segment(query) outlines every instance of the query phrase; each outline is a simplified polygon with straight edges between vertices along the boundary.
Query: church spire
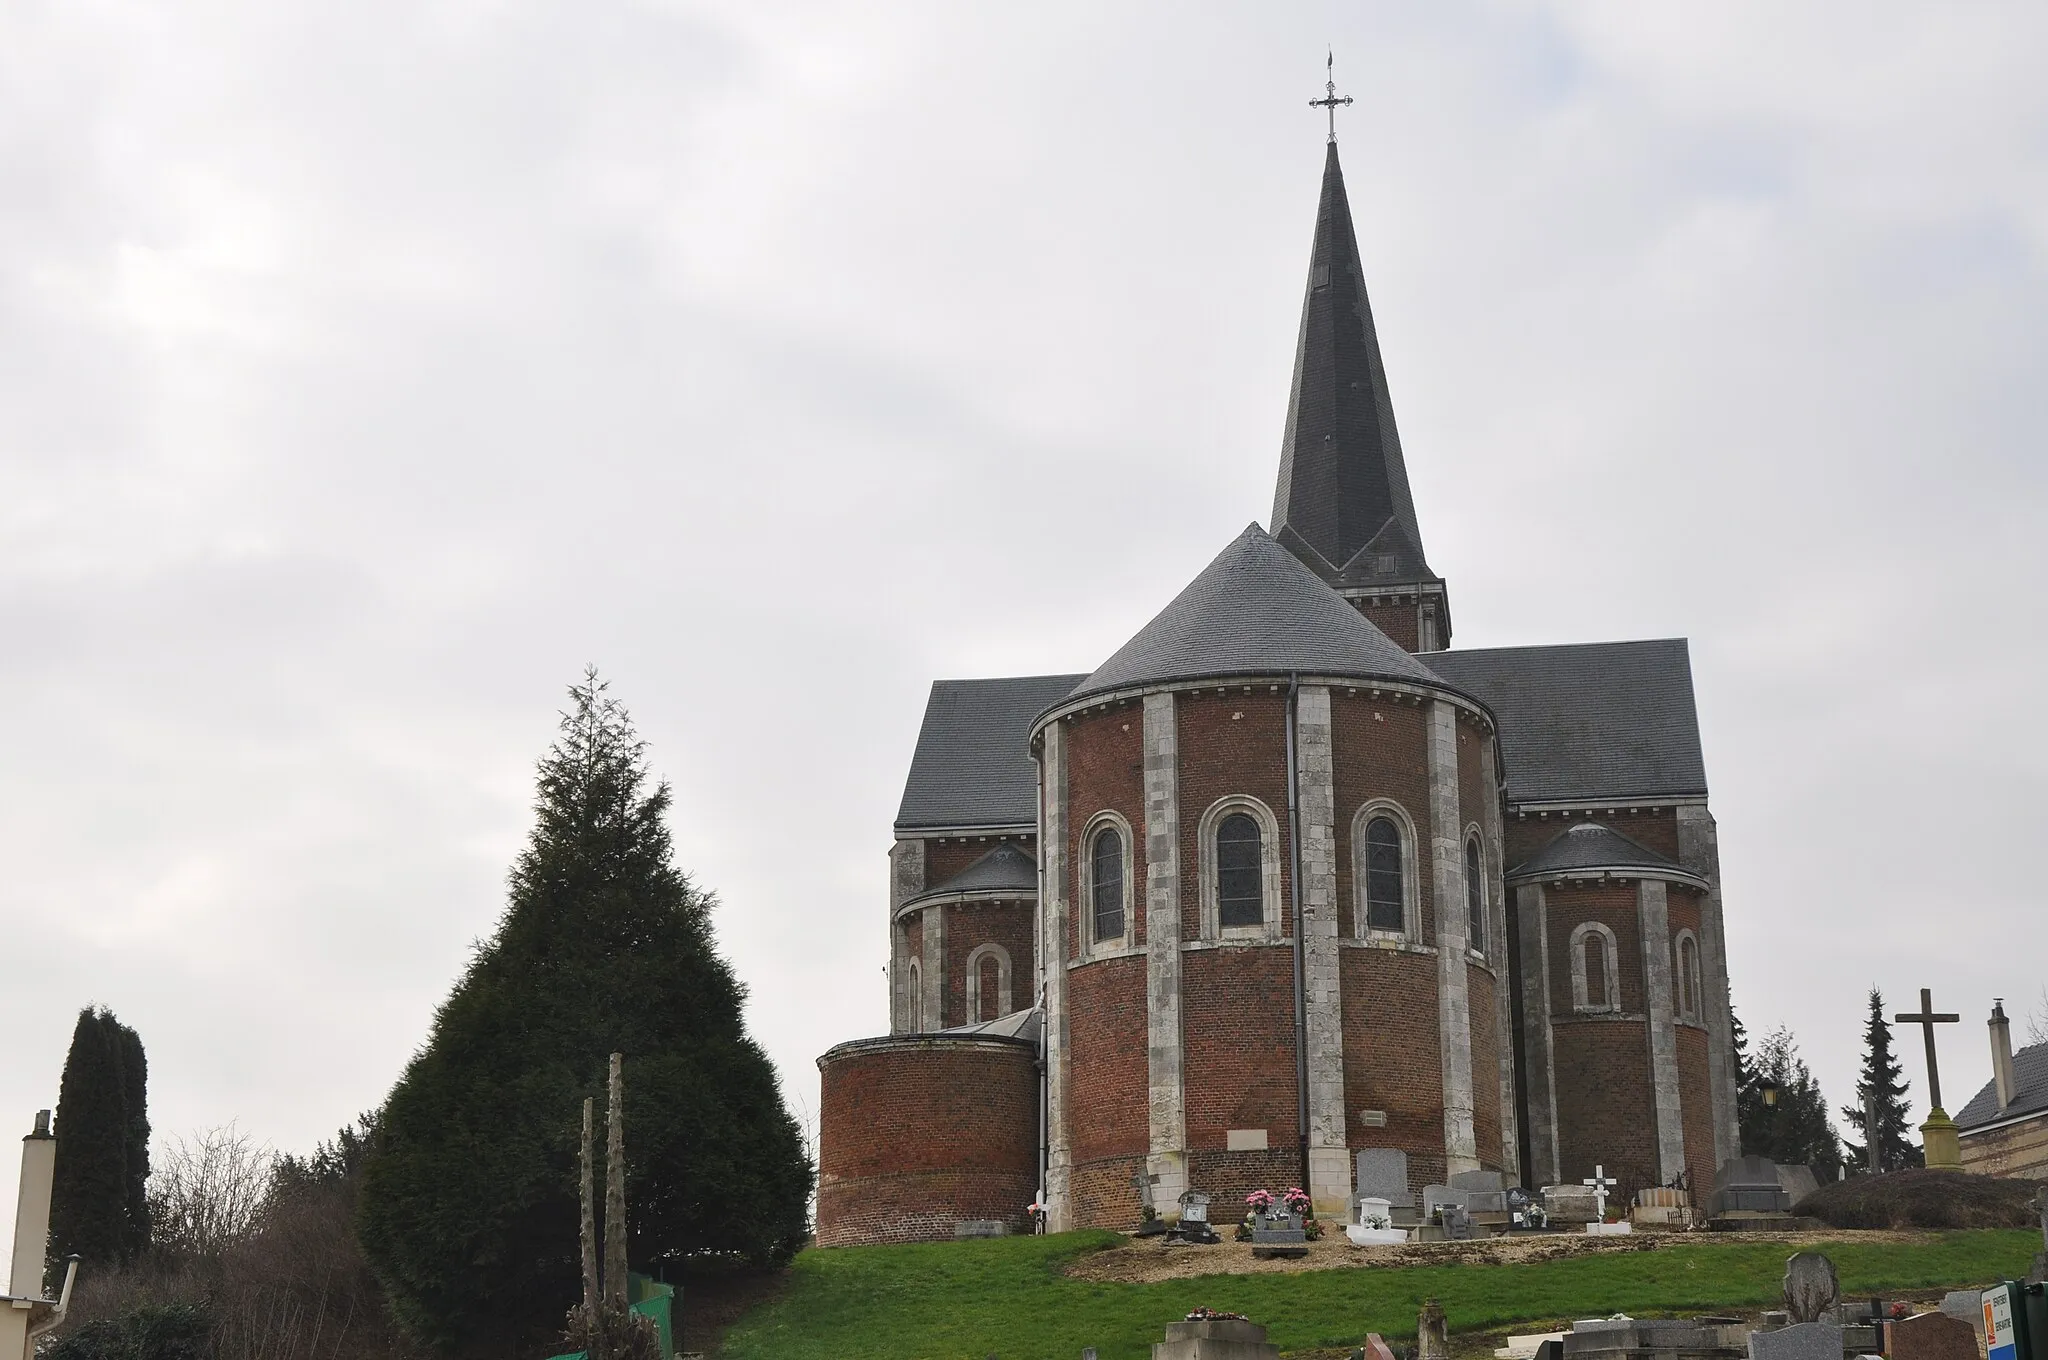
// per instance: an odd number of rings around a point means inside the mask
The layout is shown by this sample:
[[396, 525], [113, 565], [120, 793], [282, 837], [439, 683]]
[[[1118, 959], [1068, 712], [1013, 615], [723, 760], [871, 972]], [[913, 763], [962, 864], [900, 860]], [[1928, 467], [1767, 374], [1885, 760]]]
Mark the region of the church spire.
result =
[[1397, 639], [1418, 651], [1448, 645], [1449, 622], [1442, 581], [1426, 563], [1355, 236], [1334, 135], [1327, 149], [1272, 522], [1272, 535]]

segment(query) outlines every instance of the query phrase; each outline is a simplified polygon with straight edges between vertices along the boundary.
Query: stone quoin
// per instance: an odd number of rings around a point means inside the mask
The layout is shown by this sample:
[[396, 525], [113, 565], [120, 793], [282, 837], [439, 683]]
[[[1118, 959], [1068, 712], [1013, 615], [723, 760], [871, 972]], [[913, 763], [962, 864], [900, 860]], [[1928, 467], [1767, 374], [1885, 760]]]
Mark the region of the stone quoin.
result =
[[1326, 154], [1271, 525], [1246, 527], [1148, 624], [1092, 672], [935, 683], [894, 829], [888, 908], [891, 1037], [843, 1045], [822, 1057], [820, 1243], [950, 1239], [958, 1221], [1006, 1218], [1042, 1202], [1049, 1229], [1139, 1226], [1142, 1187], [1167, 1219], [1191, 1188], [1211, 1195], [1226, 1222], [1249, 1191], [1303, 1185], [1323, 1220], [1348, 1218], [1357, 1153], [1399, 1151], [1417, 1187], [1487, 1170], [1511, 1185], [1575, 1184], [1604, 1165], [1619, 1198], [1684, 1177], [1702, 1188], [1737, 1150], [1722, 896], [1686, 643], [1678, 640], [1454, 650], [1447, 583], [1427, 562], [1334, 140]]

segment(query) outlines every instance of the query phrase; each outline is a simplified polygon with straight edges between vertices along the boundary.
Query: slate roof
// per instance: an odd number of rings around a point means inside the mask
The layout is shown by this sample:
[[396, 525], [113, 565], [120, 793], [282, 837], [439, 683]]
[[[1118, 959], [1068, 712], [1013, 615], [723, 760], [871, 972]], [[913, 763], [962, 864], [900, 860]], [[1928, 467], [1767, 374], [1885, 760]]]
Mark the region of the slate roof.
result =
[[986, 1037], [1018, 1039], [1036, 1045], [1043, 1029], [1043, 1011], [1031, 1007], [991, 1021], [948, 1028], [938, 1033], [948, 1035], [973, 1035]]
[[1436, 579], [1426, 563], [1336, 145], [1328, 144], [1298, 340], [1272, 521], [1274, 537], [1302, 556], [1324, 579], [1349, 585]]
[[1036, 821], [1036, 775], [1027, 744], [1035, 716], [1064, 697], [1084, 676], [1060, 675], [937, 681], [932, 688], [895, 825], [901, 831], [993, 826], [1034, 826]]
[[1548, 842], [1526, 861], [1508, 871], [1508, 878], [1577, 870], [1640, 868], [1691, 873], [1680, 864], [1607, 826], [1588, 822], [1570, 827]]
[[2025, 1114], [2048, 1110], [2048, 1042], [2022, 1048], [2013, 1055], [2014, 1098], [2010, 1106], [2002, 1112], [1997, 1109], [1995, 1080], [1987, 1083], [1952, 1117], [1959, 1128], [1964, 1130]]
[[1662, 640], [1451, 651], [1424, 654], [1420, 659], [1452, 685], [1487, 704], [1499, 720], [1509, 800], [1515, 803], [1705, 795], [1707, 791], [1686, 640]]
[[950, 894], [1026, 891], [1035, 892], [1038, 885], [1036, 860], [1017, 846], [1005, 843], [996, 846], [949, 879], [911, 900]]
[[1235, 538], [1173, 601], [1072, 692], [1071, 698], [1166, 681], [1249, 674], [1271, 675], [1297, 671], [1309, 674], [1403, 680], [1441, 687], [1442, 679], [1391, 640], [1255, 523]]

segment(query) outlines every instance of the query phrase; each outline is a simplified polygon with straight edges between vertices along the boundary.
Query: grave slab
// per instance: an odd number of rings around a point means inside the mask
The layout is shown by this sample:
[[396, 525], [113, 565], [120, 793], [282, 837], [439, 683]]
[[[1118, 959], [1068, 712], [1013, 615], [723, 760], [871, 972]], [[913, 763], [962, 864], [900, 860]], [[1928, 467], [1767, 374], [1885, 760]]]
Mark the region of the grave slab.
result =
[[1979, 1353], [1976, 1330], [1969, 1324], [1938, 1311], [1920, 1314], [1894, 1322], [1890, 1326], [1890, 1360], [1977, 1360]]
[[1168, 1323], [1165, 1342], [1154, 1344], [1151, 1349], [1152, 1360], [1279, 1360], [1279, 1349], [1266, 1341], [1266, 1328], [1247, 1321], [1218, 1319]]
[[1841, 1360], [1843, 1353], [1842, 1329], [1833, 1323], [1815, 1321], [1794, 1324], [1770, 1331], [1760, 1330], [1750, 1334], [1748, 1349], [1749, 1360]]

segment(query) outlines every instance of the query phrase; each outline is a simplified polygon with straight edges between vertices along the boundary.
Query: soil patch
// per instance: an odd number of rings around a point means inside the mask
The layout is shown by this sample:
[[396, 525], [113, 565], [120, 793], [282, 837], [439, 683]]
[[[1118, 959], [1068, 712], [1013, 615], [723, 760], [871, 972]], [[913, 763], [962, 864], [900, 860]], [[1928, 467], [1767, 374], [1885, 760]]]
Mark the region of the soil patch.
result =
[[1619, 1237], [1558, 1234], [1360, 1248], [1335, 1235], [1310, 1243], [1308, 1257], [1289, 1260], [1255, 1260], [1250, 1243], [1227, 1242], [1211, 1246], [1164, 1246], [1156, 1239], [1126, 1239], [1122, 1244], [1076, 1258], [1065, 1270], [1069, 1277], [1103, 1282], [1142, 1283], [1216, 1275], [1281, 1273], [1337, 1269], [1379, 1269], [1451, 1264], [1514, 1264], [1566, 1259], [1589, 1255], [1652, 1251], [1671, 1246], [1768, 1242], [1785, 1245], [1787, 1254], [1829, 1242], [1910, 1243], [1931, 1241], [1936, 1234], [1922, 1231], [1833, 1231], [1795, 1233], [1695, 1233], [1641, 1232]]
[[781, 1295], [789, 1285], [790, 1271], [786, 1268], [736, 1268], [687, 1279], [680, 1287], [683, 1296], [677, 1349], [681, 1355], [716, 1356], [719, 1352], [724, 1332], [741, 1316]]

